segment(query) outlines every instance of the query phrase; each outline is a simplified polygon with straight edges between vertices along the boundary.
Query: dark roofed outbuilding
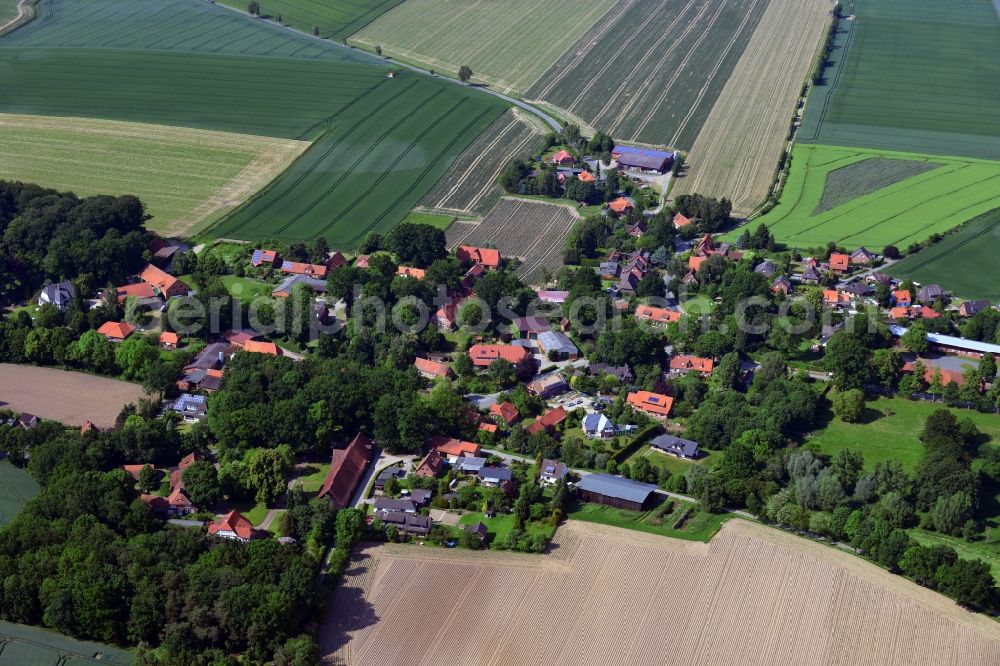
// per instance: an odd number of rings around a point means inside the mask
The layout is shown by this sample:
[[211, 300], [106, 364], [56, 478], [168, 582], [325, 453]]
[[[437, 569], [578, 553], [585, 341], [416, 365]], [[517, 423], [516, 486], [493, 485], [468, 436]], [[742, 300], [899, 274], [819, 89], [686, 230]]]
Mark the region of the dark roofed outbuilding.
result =
[[650, 496], [656, 489], [656, 485], [644, 483], [606, 474], [590, 474], [583, 477], [577, 485], [581, 498], [585, 500], [614, 507], [640, 511], [648, 501]]
[[670, 434], [663, 434], [650, 441], [651, 447], [666, 453], [679, 457], [691, 459], [696, 458], [699, 452], [699, 447], [698, 443], [691, 440], [684, 439]]

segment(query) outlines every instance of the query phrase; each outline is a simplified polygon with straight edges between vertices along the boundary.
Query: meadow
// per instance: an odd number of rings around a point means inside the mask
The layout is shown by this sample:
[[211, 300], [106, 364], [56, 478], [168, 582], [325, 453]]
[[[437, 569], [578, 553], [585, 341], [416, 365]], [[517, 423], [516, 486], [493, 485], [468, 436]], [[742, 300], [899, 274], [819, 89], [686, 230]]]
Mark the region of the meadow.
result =
[[840, 47], [835, 55], [840, 71], [832, 70], [825, 88], [816, 89], [807, 107], [802, 139], [829, 145], [842, 145], [1000, 160], [1000, 116], [995, 111], [1000, 103], [1000, 20], [992, 0], [958, 0], [944, 3], [933, 0], [847, 0], [843, 13], [856, 15], [855, 21], [842, 21]]
[[349, 39], [349, 43], [359, 45], [371, 50], [380, 45], [384, 54], [455, 76], [462, 65], [469, 65], [474, 73], [473, 80], [483, 82], [505, 93], [521, 93], [529, 87], [594, 24], [611, 8], [616, 0], [548, 0], [542, 4], [534, 0], [407, 0]]
[[0, 663], [24, 666], [82, 666], [86, 664], [109, 664], [113, 666], [128, 666], [134, 663], [133, 655], [127, 651], [107, 645], [86, 641], [81, 641], [41, 628], [0, 621]]
[[691, 147], [686, 176], [678, 180], [673, 194], [700, 194], [729, 198], [737, 215], [747, 215], [765, 199], [789, 135], [789, 123], [803, 84], [831, 19], [829, 3], [813, 0], [770, 0], [757, 27]]
[[197, 0], [169, 0], [164, 6], [152, 0], [99, 0], [97, 19], [67, 0], [48, 0], [42, 19], [0, 42], [0, 113], [85, 117], [160, 124], [318, 142], [277, 179], [218, 227], [228, 236], [250, 240], [265, 237], [304, 241], [325, 234], [334, 246], [350, 249], [371, 230], [386, 230], [399, 222], [434, 184], [466, 146], [504, 110], [499, 101], [476, 91], [408, 72], [389, 80], [385, 66], [364, 53], [331, 44]]
[[541, 100], [557, 108], [560, 114], [611, 134], [615, 139], [690, 149], [763, 16], [770, 0], [752, 0], [652, 2], [641, 0], [622, 0], [558, 59], [524, 95], [530, 100]]
[[26, 470], [13, 466], [8, 460], [0, 461], [0, 527], [6, 525], [18, 514], [25, 503], [35, 497], [39, 491], [39, 486]]
[[[355, 33], [383, 14], [399, 4], [404, 0], [340, 0], [336, 2], [325, 2], [321, 0], [262, 0], [261, 5], [261, 15], [275, 20], [280, 16], [283, 23], [301, 31], [311, 34], [314, 28], [318, 28], [319, 36], [340, 41]], [[221, 0], [223, 4], [231, 6], [242, 11], [246, 11], [246, 4], [233, 0]]]
[[500, 201], [501, 193], [497, 180], [501, 171], [516, 157], [526, 158], [539, 148], [543, 132], [533, 123], [525, 119], [524, 115], [511, 109], [501, 116], [468, 147], [420, 203], [422, 207], [469, 215], [485, 215]]
[[338, 115], [336, 124], [285, 172], [243, 206], [210, 230], [216, 236], [249, 240], [276, 238], [284, 241], [307, 240], [323, 234], [334, 248], [354, 250], [370, 232], [385, 232], [402, 219], [444, 173], [464, 148], [502, 113], [501, 105], [484, 95], [473, 95], [444, 81], [431, 81], [406, 73]]
[[189, 235], [204, 227], [263, 187], [309, 146], [307, 142], [196, 129], [105, 120], [0, 114], [0, 178], [34, 183], [83, 196], [129, 192], [139, 197], [152, 217], [146, 227], [167, 236]]
[[888, 268], [886, 272], [893, 276], [923, 283], [936, 283], [964, 298], [977, 299], [1000, 300], [1000, 285], [994, 277], [1000, 273], [1000, 206], [970, 221], [963, 227], [932, 246], [906, 258]]
[[[903, 248], [926, 239], [933, 233], [943, 233], [977, 216], [1000, 206], [1000, 163], [961, 157], [932, 156], [865, 149], [804, 144], [793, 147], [791, 170], [777, 207], [756, 220], [767, 225], [778, 241], [790, 247], [806, 248], [820, 246], [832, 241], [849, 248], [864, 246], [877, 251], [890, 244]], [[837, 170], [873, 158], [882, 158], [935, 163], [941, 165], [872, 192], [851, 198], [827, 211], [816, 212], [827, 191], [828, 177]]]

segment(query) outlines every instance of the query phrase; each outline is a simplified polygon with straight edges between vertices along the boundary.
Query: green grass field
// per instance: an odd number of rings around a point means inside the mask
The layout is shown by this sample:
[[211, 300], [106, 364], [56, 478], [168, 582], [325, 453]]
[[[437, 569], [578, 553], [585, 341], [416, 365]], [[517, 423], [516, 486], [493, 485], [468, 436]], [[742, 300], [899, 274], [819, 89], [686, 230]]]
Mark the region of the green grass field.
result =
[[380, 45], [385, 55], [395, 57], [455, 76], [462, 65], [469, 65], [475, 74], [474, 80], [485, 82], [505, 93], [525, 91], [614, 4], [614, 0], [552, 0], [542, 3], [530, 0], [408, 0], [401, 5], [386, 13], [348, 41], [372, 49]]
[[78, 640], [41, 628], [0, 621], [0, 663], [21, 666], [76, 666], [84, 664], [109, 664], [113, 666], [127, 666], [134, 663], [133, 655], [127, 651], [110, 646], [92, 642]]
[[[826, 427], [813, 433], [806, 439], [805, 444], [815, 446], [821, 451], [832, 456], [841, 450], [848, 449], [860, 452], [864, 457], [866, 469], [870, 469], [877, 463], [889, 460], [898, 460], [907, 469], [912, 471], [923, 456], [923, 446], [918, 437], [928, 416], [943, 406], [938, 403], [912, 401], [900, 398], [881, 398], [867, 403], [867, 413], [864, 422], [855, 424], [846, 423], [832, 417]], [[992, 442], [1000, 442], [1000, 416], [968, 410], [952, 410], [958, 417], [971, 419], [981, 431], [990, 437]]]
[[680, 529], [672, 528], [684, 510], [696, 506], [688, 502], [674, 501], [674, 509], [662, 516], [658, 516], [662, 503], [647, 511], [636, 512], [593, 503], [582, 503], [567, 515], [569, 519], [591, 522], [640, 531], [667, 537], [696, 541], [708, 542], [718, 531], [723, 523], [730, 518], [733, 514], [713, 514], [696, 510]]
[[456, 219], [454, 215], [446, 215], [433, 213], [417, 212], [409, 212], [402, 222], [414, 224], [420, 224], [429, 225], [446, 231]]
[[559, 109], [560, 114], [611, 134], [615, 139], [690, 149], [763, 16], [769, 0], [752, 0], [649, 2], [619, 2], [556, 61], [545, 62], [552, 65], [525, 93], [526, 99], [541, 100]]
[[[312, 34], [314, 27], [318, 29], [321, 37], [340, 41], [360, 30], [374, 20], [397, 5], [404, 0], [341, 0], [337, 2], [318, 0], [264, 0], [260, 3], [262, 15], [274, 20], [281, 15], [282, 23], [304, 32]], [[234, 7], [245, 12], [248, 4], [235, 0], [221, 0], [222, 4]]]
[[921, 529], [912, 529], [908, 532], [914, 540], [924, 546], [945, 545], [954, 549], [961, 559], [978, 559], [984, 561], [990, 566], [994, 578], [1000, 585], [1000, 531], [993, 528], [985, 540], [969, 542], [963, 539]]
[[827, 84], [813, 90], [798, 140], [830, 145], [846, 145], [923, 153], [1000, 159], [1000, 115], [995, 113], [1000, 101], [1000, 20], [991, 0], [846, 0], [842, 13], [856, 15], [855, 21], [841, 21], [838, 48], [830, 58], [838, 64], [826, 72]]
[[265, 237], [302, 241], [324, 234], [336, 247], [351, 248], [371, 230], [387, 230], [403, 219], [463, 150], [504, 108], [500, 101], [471, 89], [407, 72], [388, 80], [384, 66], [365, 54], [308, 37], [198, 0], [102, 0], [96, 4], [46, 0], [42, 18], [0, 44], [0, 112], [124, 120], [319, 141], [255, 198], [217, 227], [219, 235], [249, 240]]
[[128, 193], [139, 196], [152, 218], [147, 224], [150, 229], [169, 236], [194, 233], [240, 203], [278, 174], [309, 146], [307, 142], [196, 129], [105, 120], [0, 114], [0, 178], [34, 183], [83, 196]]
[[0, 527], [6, 525], [18, 514], [25, 503], [35, 497], [39, 491], [38, 485], [30, 475], [24, 470], [14, 466], [7, 461], [0, 461]]
[[[793, 148], [792, 168], [778, 205], [758, 220], [768, 226], [778, 241], [790, 247], [802, 248], [824, 246], [832, 240], [851, 249], [863, 245], [878, 252], [889, 243], [903, 248], [912, 243], [923, 241], [933, 233], [943, 233], [981, 214], [1000, 206], [1000, 162], [957, 157], [942, 157], [855, 148], [799, 144]], [[828, 176], [840, 169], [866, 161], [873, 158], [938, 163], [939, 166], [866, 194], [859, 192], [841, 204], [817, 214], [817, 209], [826, 194]], [[739, 232], [731, 232], [728, 236], [733, 241]], [[876, 177], [869, 172], [867, 180]]]
[[923, 283], [936, 283], [964, 298], [997, 301], [1000, 297], [1000, 283], [991, 277], [1000, 273], [1000, 206], [991, 211], [971, 221], [961, 229], [932, 246], [889, 267], [886, 272], [894, 276]]
[[[482, 512], [465, 513], [459, 520], [459, 526], [472, 525], [482, 522], [488, 529], [491, 544], [499, 544], [503, 543], [514, 526], [514, 516], [510, 514], [500, 514], [488, 519]], [[543, 522], [526, 522], [526, 531], [530, 534], [543, 534], [551, 538], [553, 527]]]
[[277, 238], [284, 241], [307, 240], [323, 234], [334, 248], [352, 250], [372, 231], [385, 232], [401, 220], [437, 181], [463, 149], [504, 110], [499, 104], [483, 95], [474, 96], [444, 81], [431, 81], [405, 73], [338, 115], [336, 126], [316, 142], [293, 166], [247, 203], [210, 231], [221, 237], [245, 239]]
[[300, 484], [306, 492], [315, 492], [320, 489], [331, 466], [331, 463], [310, 463], [303, 471], [301, 476], [296, 477], [296, 482]]

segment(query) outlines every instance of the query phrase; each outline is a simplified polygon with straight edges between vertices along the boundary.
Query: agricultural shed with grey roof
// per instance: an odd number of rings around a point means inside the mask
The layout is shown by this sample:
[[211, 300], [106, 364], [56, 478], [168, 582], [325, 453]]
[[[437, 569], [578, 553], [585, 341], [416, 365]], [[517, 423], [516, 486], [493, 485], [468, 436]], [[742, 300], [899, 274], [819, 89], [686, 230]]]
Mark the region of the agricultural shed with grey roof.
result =
[[577, 485], [581, 498], [585, 500], [614, 507], [640, 511], [657, 488], [655, 485], [627, 479], [622, 477], [599, 473], [584, 476]]

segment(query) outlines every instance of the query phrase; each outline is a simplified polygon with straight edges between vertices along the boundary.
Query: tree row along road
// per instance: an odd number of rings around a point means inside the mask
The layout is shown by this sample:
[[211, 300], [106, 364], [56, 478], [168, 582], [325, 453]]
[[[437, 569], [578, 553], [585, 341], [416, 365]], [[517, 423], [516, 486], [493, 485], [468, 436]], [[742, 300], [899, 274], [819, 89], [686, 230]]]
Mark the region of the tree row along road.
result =
[[[454, 79], [405, 62], [370, 53], [361, 49], [347, 46], [322, 37], [312, 35], [289, 26], [269, 21], [274, 26], [305, 37], [321, 41], [337, 49], [349, 52], [355, 55], [361, 54], [373, 64], [377, 64], [407, 69], [434, 78], [448, 81], [456, 85], [474, 89], [501, 99], [510, 104], [533, 114], [541, 119], [556, 131], [561, 131], [562, 125], [559, 121], [536, 107], [527, 103], [486, 87], [464, 83]], [[242, 15], [252, 20], [266, 20], [251, 15], [247, 12], [227, 5], [217, 4], [217, 6]]]

